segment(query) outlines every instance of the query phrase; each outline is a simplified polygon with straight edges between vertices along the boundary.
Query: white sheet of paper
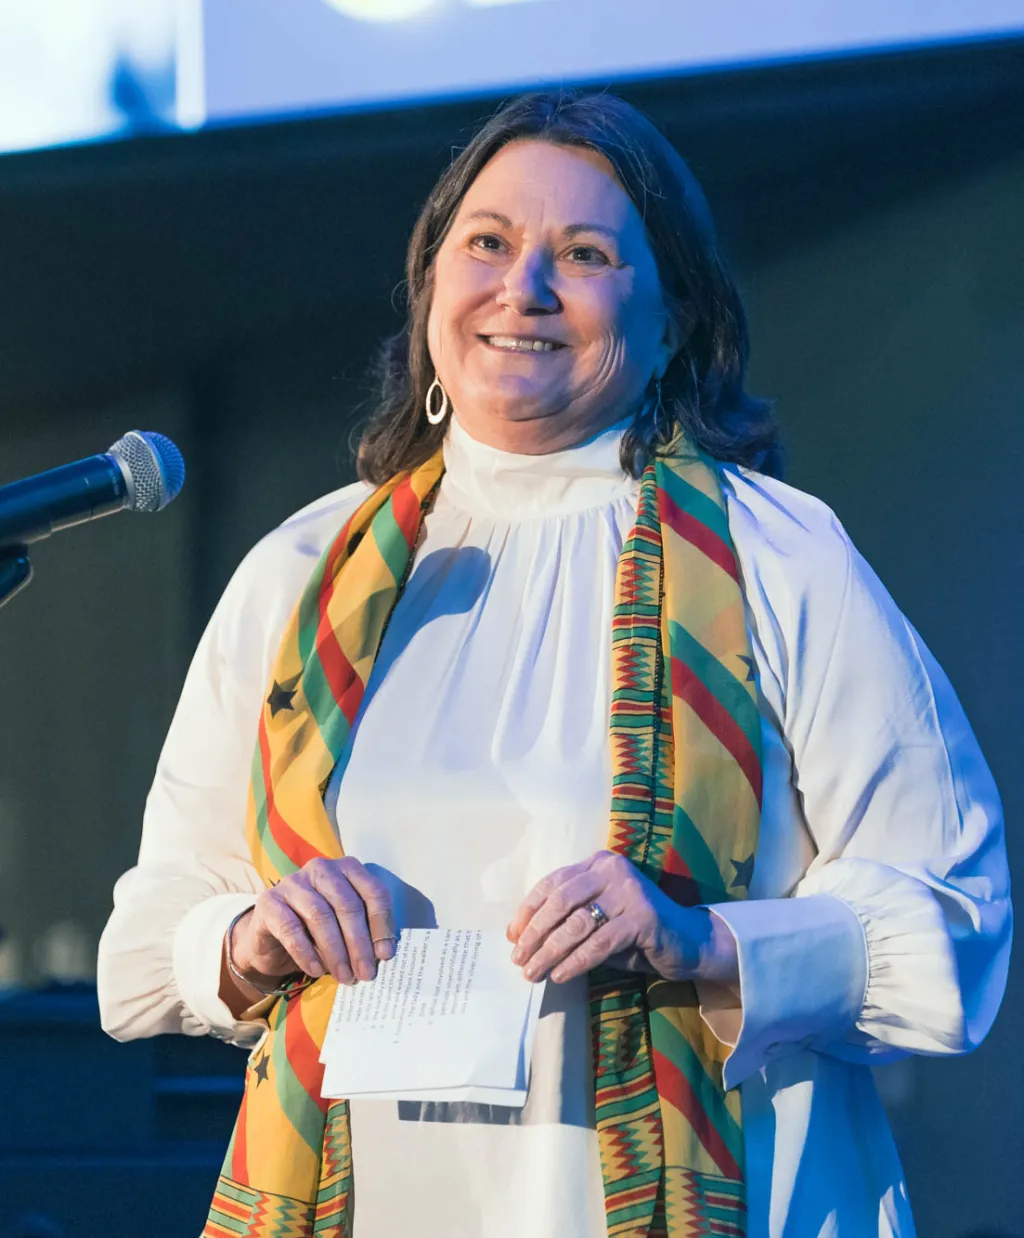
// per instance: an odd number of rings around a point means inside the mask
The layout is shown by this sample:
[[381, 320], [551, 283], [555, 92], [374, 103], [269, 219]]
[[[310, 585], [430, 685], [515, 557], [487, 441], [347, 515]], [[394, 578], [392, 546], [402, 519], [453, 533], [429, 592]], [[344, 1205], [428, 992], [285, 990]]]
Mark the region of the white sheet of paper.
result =
[[510, 946], [501, 932], [470, 929], [402, 930], [395, 957], [379, 968], [377, 980], [348, 987], [339, 985], [321, 1055], [326, 1070], [322, 1090], [325, 1097], [371, 1097], [394, 1100], [478, 1100], [484, 1103], [523, 1105], [528, 1087], [530, 1054], [544, 986], [527, 982], [509, 959]]
[[[390, 1091], [351, 1094], [352, 1098], [398, 1101], [403, 1100], [426, 1102], [463, 1102], [520, 1108], [525, 1105], [528, 1093], [533, 1040], [546, 985], [545, 981], [532, 985], [532, 990], [524, 1035], [521, 1042], [516, 1087], [511, 1089], [501, 1087], [495, 1088], [476, 1085], [416, 1090]], [[327, 1072], [325, 1072], [325, 1086], [323, 1094], [333, 1096], [333, 1089], [328, 1091]]]

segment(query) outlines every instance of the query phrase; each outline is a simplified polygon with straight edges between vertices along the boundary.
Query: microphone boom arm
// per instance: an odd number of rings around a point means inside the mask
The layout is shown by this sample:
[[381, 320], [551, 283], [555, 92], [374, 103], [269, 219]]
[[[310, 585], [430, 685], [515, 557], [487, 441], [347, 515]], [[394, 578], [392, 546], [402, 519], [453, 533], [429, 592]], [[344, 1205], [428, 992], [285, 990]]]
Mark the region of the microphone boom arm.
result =
[[29, 584], [32, 578], [33, 570], [26, 548], [22, 547], [7, 547], [0, 551], [0, 608]]

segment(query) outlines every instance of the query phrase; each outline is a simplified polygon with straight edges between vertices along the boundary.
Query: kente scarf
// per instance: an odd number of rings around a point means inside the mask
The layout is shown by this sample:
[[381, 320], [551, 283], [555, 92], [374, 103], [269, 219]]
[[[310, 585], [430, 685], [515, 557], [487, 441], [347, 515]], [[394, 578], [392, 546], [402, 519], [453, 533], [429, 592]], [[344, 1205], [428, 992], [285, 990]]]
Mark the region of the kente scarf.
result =
[[[761, 800], [760, 726], [741, 586], [715, 463], [683, 445], [647, 466], [641, 480], [637, 519], [619, 560], [612, 634], [613, 673], [610, 730], [613, 776], [609, 848], [624, 854], [678, 903], [695, 905], [746, 897], [752, 874]], [[444, 471], [442, 453], [379, 488], [361, 505], [320, 559], [283, 636], [259, 723], [249, 802], [248, 841], [258, 873], [269, 886], [316, 857], [340, 858], [343, 848], [322, 796], [337, 762], [346, 762], [351, 731], [385, 628], [411, 567], [419, 532]], [[700, 1018], [694, 986], [604, 968], [592, 973], [590, 986], [598, 1135], [609, 1235], [645, 1238], [746, 1234], [743, 1139], [739, 1094], [722, 1086], [725, 1049]], [[319, 1053], [337, 985], [325, 977], [298, 985], [269, 1011], [270, 1032], [248, 1063], [243, 1101], [203, 1234], [205, 1238], [352, 1238], [354, 1188], [348, 1103], [322, 1098]]]

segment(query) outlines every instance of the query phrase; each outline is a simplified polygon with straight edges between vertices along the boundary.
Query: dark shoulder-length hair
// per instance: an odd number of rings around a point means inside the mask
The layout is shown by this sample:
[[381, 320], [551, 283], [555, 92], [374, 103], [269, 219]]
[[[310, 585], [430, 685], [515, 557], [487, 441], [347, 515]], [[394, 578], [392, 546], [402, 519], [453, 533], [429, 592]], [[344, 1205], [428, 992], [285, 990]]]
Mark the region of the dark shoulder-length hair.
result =
[[682, 429], [695, 445], [719, 461], [737, 463], [773, 476], [781, 476], [784, 458], [771, 406], [743, 390], [749, 350], [746, 317], [735, 285], [727, 269], [704, 195], [683, 159], [653, 124], [632, 106], [610, 94], [562, 90], [522, 95], [499, 109], [444, 171], [423, 208], [410, 238], [406, 266], [408, 313], [405, 327], [385, 344], [381, 357], [379, 402], [363, 429], [357, 450], [357, 468], [361, 478], [377, 484], [428, 459], [440, 445], [445, 427], [428, 424], [423, 407], [434, 373], [426, 341], [435, 256], [453, 222], [465, 193], [486, 164], [508, 143], [526, 138], [593, 150], [605, 157], [643, 218], [669, 312], [676, 318], [684, 343], [663, 375], [661, 412], [653, 399], [643, 401], [622, 441], [623, 469], [637, 477], [647, 461]]

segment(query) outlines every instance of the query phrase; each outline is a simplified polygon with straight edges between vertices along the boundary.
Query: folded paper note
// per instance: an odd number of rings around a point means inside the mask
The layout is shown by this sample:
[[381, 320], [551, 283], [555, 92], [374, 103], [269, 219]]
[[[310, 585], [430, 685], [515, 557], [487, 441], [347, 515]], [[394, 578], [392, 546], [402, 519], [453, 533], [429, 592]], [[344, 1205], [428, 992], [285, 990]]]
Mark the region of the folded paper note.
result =
[[522, 1107], [526, 1100], [532, 1044], [545, 982], [530, 984], [510, 961], [510, 944], [501, 932], [470, 929], [415, 929], [402, 930], [394, 958], [380, 966], [376, 980], [338, 988], [321, 1054], [325, 1069], [322, 1092], [325, 1097], [466, 1101]]

